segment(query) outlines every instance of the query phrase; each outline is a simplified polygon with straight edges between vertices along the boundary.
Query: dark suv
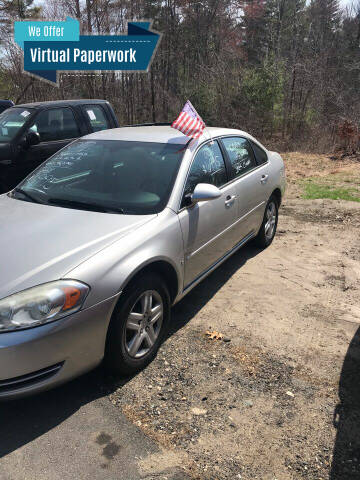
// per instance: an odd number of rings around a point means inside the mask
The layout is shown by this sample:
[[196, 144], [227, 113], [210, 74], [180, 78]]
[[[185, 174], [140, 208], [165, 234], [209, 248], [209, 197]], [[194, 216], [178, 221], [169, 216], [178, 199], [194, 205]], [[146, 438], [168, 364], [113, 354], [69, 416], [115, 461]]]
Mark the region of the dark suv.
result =
[[15, 105], [14, 104], [11, 100], [5, 100], [1, 99], [0, 102], [0, 113], [1, 113], [5, 110]]
[[32, 103], [19, 105], [9, 108], [0, 114], [0, 194], [9, 191], [45, 160], [74, 139], [93, 132], [118, 127], [116, 116], [110, 103], [104, 100], [95, 100], [69, 100]]

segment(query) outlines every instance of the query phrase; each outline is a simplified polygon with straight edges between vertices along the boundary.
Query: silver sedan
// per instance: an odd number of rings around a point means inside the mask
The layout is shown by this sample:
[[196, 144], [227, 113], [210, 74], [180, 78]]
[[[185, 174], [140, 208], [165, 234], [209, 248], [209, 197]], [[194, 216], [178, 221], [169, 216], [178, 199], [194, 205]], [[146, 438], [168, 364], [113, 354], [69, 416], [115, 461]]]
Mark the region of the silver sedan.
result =
[[142, 126], [102, 131], [77, 140], [54, 155], [11, 192], [0, 196], [0, 265], [0, 398], [11, 398], [47, 389], [88, 371], [103, 361], [107, 367], [119, 374], [130, 375], [141, 369], [155, 356], [170, 322], [170, 308], [234, 252], [251, 239], [263, 248], [270, 245], [276, 232], [279, 208], [285, 189], [284, 164], [279, 154], [269, 151], [254, 138], [243, 131], [209, 127], [199, 139], [192, 140], [168, 126]]

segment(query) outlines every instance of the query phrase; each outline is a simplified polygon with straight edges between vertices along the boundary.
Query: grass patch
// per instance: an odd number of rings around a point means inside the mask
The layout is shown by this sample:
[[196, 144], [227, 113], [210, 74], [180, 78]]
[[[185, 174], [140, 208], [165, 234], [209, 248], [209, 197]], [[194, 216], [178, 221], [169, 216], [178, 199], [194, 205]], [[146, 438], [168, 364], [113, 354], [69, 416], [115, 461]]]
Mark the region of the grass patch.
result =
[[330, 185], [329, 178], [319, 179], [307, 179], [302, 182], [304, 191], [302, 196], [306, 199], [328, 199], [352, 201], [360, 202], [360, 188], [352, 187], [348, 187], [336, 185], [336, 182]]

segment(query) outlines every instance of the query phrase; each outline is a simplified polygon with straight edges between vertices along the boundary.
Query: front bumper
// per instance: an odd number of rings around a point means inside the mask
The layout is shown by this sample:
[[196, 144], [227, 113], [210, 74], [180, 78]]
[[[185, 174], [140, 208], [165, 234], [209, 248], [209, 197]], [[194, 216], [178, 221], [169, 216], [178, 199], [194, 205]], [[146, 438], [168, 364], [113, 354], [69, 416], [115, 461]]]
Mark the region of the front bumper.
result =
[[51, 388], [79, 375], [93, 368], [100, 363], [103, 358], [107, 331], [111, 316], [119, 294], [96, 305], [49, 324], [25, 330], [5, 333], [0, 333], [0, 399], [7, 399], [16, 398]]

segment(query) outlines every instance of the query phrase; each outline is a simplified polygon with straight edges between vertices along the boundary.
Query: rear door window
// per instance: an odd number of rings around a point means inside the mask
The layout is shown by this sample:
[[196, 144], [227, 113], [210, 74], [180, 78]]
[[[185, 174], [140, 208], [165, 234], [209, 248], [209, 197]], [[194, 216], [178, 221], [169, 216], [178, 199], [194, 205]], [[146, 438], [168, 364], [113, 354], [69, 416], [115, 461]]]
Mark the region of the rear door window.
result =
[[92, 132], [95, 132], [111, 128], [110, 123], [102, 106], [98, 105], [88, 105], [84, 107], [85, 113], [90, 124]]
[[253, 151], [251, 146], [248, 140], [244, 138], [240, 137], [224, 137], [222, 141], [228, 156], [233, 169], [234, 175], [236, 177], [240, 176], [257, 166]]

